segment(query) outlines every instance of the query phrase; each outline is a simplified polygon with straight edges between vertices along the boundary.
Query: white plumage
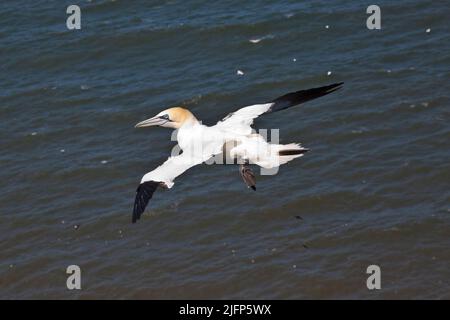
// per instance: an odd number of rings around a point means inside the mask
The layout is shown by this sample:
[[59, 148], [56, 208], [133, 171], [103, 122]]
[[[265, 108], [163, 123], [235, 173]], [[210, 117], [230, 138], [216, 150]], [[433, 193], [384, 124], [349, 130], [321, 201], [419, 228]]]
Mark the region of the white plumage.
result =
[[[133, 213], [133, 222], [139, 219], [152, 195], [158, 186], [170, 188], [174, 185], [174, 180], [188, 169], [224, 152], [233, 159], [237, 159], [244, 164], [254, 164], [268, 169], [277, 167], [303, 155], [307, 150], [297, 143], [292, 143], [283, 145], [268, 143], [263, 136], [255, 133], [251, 127], [254, 119], [263, 114], [282, 110], [327, 94], [339, 89], [342, 83], [289, 93], [268, 103], [251, 105], [240, 109], [230, 114], [215, 125], [210, 127], [201, 124], [189, 110], [180, 107], [164, 110], [154, 117], [139, 123], [135, 127], [159, 126], [177, 129], [177, 140], [182, 153], [168, 158], [163, 164], [143, 176], [137, 191]], [[254, 176], [250, 169], [241, 167], [241, 175], [248, 186], [255, 190], [254, 181]]]

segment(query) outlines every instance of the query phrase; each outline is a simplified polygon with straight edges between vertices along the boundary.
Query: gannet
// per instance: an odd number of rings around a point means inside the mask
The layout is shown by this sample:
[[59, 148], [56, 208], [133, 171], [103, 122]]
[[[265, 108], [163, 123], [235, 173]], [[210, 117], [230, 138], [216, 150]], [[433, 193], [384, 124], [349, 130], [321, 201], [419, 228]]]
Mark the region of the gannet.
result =
[[167, 189], [174, 185], [174, 179], [193, 166], [203, 163], [213, 157], [221, 154], [225, 157], [239, 160], [240, 165], [239, 169], [242, 177], [247, 186], [255, 190], [255, 177], [248, 164], [254, 164], [266, 169], [275, 168], [303, 155], [309, 150], [302, 147], [299, 143], [279, 144], [268, 143], [263, 136], [254, 132], [251, 127], [254, 119], [264, 114], [275, 112], [289, 108], [331, 93], [341, 88], [342, 82], [325, 86], [292, 92], [279, 97], [269, 102], [247, 106], [229, 114], [212, 127], [204, 125], [188, 110], [182, 107], [175, 107], [164, 110], [153, 117], [136, 124], [137, 128], [155, 126], [176, 129], [176, 138], [182, 153], [168, 158], [163, 164], [143, 176], [136, 192], [132, 220], [133, 224], [140, 218], [158, 186]]

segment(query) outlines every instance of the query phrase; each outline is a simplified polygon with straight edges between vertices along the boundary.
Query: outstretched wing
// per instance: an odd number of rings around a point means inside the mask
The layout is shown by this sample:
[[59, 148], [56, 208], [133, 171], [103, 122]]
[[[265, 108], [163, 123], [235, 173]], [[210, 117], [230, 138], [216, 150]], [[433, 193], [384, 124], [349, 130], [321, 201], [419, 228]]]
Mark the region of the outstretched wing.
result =
[[136, 195], [134, 205], [132, 219], [132, 224], [139, 220], [147, 205], [149, 201], [152, 197], [157, 188], [160, 184], [160, 182], [150, 181], [146, 181], [148, 182], [141, 183], [138, 187], [136, 191]]
[[134, 223], [139, 220], [153, 194], [159, 186], [166, 188], [171, 188], [174, 184], [173, 180], [190, 168], [203, 162], [203, 159], [192, 157], [184, 153], [183, 154], [173, 157], [168, 158], [164, 163], [152, 171], [144, 175], [136, 191], [135, 201], [133, 210], [132, 221]]
[[321, 87], [297, 91], [286, 94], [268, 103], [248, 106], [240, 109], [228, 115], [216, 124], [219, 126], [228, 127], [238, 130], [248, 132], [246, 131], [251, 131], [250, 125], [251, 127], [253, 120], [263, 114], [279, 111], [317, 98], [333, 92], [341, 88], [343, 82]]

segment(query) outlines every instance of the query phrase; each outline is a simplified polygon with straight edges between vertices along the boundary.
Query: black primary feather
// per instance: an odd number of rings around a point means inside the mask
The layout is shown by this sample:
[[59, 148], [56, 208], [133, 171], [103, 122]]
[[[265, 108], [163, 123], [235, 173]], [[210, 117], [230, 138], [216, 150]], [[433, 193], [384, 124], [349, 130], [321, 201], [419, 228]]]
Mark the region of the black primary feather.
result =
[[341, 88], [344, 82], [339, 82], [341, 83], [337, 83], [325, 86], [292, 92], [284, 95], [272, 101], [274, 104], [267, 113], [283, 110], [296, 105], [315, 99], [333, 92]]
[[281, 150], [278, 152], [279, 156], [289, 156], [294, 155], [303, 154], [309, 151], [309, 149], [304, 148], [302, 149], [295, 149]]
[[132, 219], [132, 224], [139, 220], [147, 205], [149, 201], [152, 197], [160, 182], [151, 181], [147, 181], [139, 185], [136, 191], [135, 203], [134, 204]]

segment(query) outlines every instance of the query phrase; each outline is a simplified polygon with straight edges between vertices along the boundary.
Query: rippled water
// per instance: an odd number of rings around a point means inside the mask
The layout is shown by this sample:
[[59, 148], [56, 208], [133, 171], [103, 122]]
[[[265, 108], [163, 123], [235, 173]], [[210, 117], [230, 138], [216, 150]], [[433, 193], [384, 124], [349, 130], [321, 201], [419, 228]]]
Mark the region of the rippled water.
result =
[[[366, 3], [346, 1], [224, 1], [39, 1], [5, 1], [0, 4], [0, 181], [0, 298], [324, 298], [450, 298], [449, 108], [450, 52], [449, 26], [450, 6], [444, 1], [378, 1], [382, 11], [382, 30], [372, 32], [366, 28]], [[282, 142], [301, 142], [312, 150], [305, 157], [282, 167], [278, 175], [257, 177], [258, 192], [247, 191], [235, 166], [197, 166], [181, 177], [171, 191], [157, 191], [143, 219], [133, 226], [130, 222], [135, 190], [142, 175], [166, 159], [173, 145], [167, 128], [133, 129], [134, 124], [172, 105], [185, 105], [209, 125], [239, 107], [272, 99], [291, 91], [345, 80], [344, 89], [313, 102], [259, 119], [255, 124], [260, 128], [279, 128]], [[82, 11], [82, 31], [68, 31], [65, 25], [67, 5], [77, 2]], [[82, 291], [67, 291], [65, 268], [74, 263], [82, 268]], [[370, 292], [366, 287], [366, 267], [374, 263], [382, 267], [382, 290]]]

